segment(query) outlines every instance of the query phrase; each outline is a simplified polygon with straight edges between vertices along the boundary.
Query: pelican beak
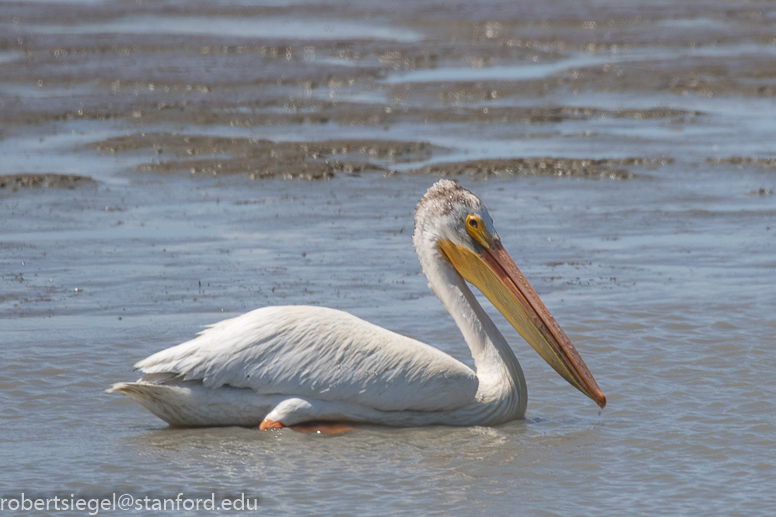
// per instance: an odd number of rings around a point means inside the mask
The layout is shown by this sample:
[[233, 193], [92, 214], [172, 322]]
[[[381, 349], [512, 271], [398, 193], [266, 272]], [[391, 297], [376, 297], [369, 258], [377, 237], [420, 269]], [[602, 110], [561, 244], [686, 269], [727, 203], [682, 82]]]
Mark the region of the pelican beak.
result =
[[586, 365], [573, 345], [501, 244], [500, 239], [489, 235], [480, 224], [475, 230], [467, 226], [467, 231], [480, 245], [482, 250], [476, 253], [446, 240], [439, 241], [440, 249], [464, 279], [478, 288], [536, 352], [567, 381], [603, 408], [607, 401]]

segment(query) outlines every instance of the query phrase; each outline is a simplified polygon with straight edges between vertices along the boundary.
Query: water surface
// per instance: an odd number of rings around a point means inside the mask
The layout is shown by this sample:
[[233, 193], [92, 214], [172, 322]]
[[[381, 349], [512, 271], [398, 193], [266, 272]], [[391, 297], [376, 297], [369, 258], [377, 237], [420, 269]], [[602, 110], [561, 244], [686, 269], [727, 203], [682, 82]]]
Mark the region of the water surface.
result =
[[[112, 491], [150, 497], [257, 496], [263, 510], [280, 514], [537, 515], [770, 515], [776, 505], [776, 353], [776, 212], [774, 12], [765, 4], [664, 1], [659, 8], [617, 3], [532, 5], [368, 2], [327, 5], [327, 33], [317, 3], [127, 2], [0, 2], [0, 20], [8, 35], [0, 38], [0, 174], [79, 174], [96, 180], [73, 188], [0, 188], [0, 401], [0, 495], [110, 497]], [[243, 429], [172, 429], [129, 400], [103, 391], [114, 382], [135, 379], [130, 365], [156, 351], [190, 338], [203, 326], [265, 305], [304, 304], [334, 307], [429, 343], [471, 365], [470, 353], [452, 321], [426, 286], [411, 245], [413, 207], [438, 175], [450, 175], [484, 199], [506, 247], [584, 357], [609, 401], [603, 412], [554, 373], [483, 300], [524, 366], [529, 389], [527, 419], [492, 428], [365, 429], [334, 437]]]

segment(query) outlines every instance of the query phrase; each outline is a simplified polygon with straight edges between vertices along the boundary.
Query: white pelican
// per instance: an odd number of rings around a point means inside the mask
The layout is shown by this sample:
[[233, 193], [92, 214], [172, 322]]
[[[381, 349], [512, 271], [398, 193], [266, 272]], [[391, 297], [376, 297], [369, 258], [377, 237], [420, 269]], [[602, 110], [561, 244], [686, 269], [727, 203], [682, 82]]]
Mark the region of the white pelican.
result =
[[262, 308], [210, 326], [192, 340], [154, 354], [134, 365], [145, 374], [139, 381], [115, 384], [109, 391], [124, 393], [173, 426], [258, 426], [262, 429], [292, 427], [302, 430], [312, 423], [368, 423], [392, 426], [455, 425], [494, 425], [524, 417], [527, 393], [523, 372], [510, 346], [468, 288], [466, 280], [478, 288], [529, 344], [567, 381], [602, 407], [607, 401], [579, 354], [502, 246], [488, 211], [479, 199], [453, 181], [441, 180], [430, 188], [416, 208], [413, 244], [429, 285], [455, 321], [471, 351], [476, 371], [433, 347], [382, 328], [338, 310], [308, 306], [279, 306]]

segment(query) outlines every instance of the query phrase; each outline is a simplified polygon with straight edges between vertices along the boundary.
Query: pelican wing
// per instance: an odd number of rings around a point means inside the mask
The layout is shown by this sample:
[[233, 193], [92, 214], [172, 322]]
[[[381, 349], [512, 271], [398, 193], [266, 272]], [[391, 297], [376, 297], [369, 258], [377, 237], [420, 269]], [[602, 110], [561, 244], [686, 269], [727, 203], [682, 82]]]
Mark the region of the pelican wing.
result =
[[185, 380], [201, 380], [207, 389], [227, 386], [252, 389], [260, 395], [284, 395], [353, 403], [380, 410], [448, 411], [473, 402], [478, 388], [478, 381], [474, 372], [462, 363], [433, 347], [389, 331], [341, 311], [309, 306], [265, 307], [212, 325], [192, 340], [157, 353], [137, 363], [135, 367], [147, 374], [178, 374]]

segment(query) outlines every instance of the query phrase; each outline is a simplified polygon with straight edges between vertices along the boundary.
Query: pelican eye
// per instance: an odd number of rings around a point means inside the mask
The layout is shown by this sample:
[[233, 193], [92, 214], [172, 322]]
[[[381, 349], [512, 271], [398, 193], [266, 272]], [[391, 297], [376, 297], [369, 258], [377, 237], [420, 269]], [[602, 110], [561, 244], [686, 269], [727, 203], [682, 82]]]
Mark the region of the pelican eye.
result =
[[477, 216], [473, 215], [468, 215], [466, 219], [466, 233], [474, 240], [485, 248], [489, 248], [490, 246], [488, 242], [489, 238], [481, 219]]

